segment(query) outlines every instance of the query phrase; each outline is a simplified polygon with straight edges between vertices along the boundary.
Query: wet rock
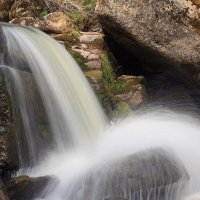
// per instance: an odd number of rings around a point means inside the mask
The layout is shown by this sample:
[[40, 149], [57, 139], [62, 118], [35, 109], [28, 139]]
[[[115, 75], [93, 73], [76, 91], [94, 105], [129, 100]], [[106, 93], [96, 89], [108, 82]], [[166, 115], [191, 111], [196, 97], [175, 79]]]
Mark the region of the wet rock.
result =
[[[13, 121], [13, 132], [12, 140], [17, 142], [16, 152], [12, 149], [11, 153], [16, 154], [20, 157], [20, 167], [27, 167], [35, 165], [51, 148], [52, 150], [53, 141], [52, 132], [50, 128], [49, 119], [46, 112], [45, 108], [36, 83], [32, 73], [27, 71], [23, 71], [17, 70], [15, 76], [9, 69], [6, 71], [6, 75], [9, 82], [9, 92], [11, 96], [11, 100], [13, 107], [12, 111], [13, 115], [12, 117]], [[15, 59], [15, 68], [19, 63]], [[34, 149], [30, 144], [30, 140], [34, 145]], [[28, 133], [30, 135], [27, 137]]]
[[14, 133], [12, 115], [12, 105], [10, 101], [10, 98], [8, 88], [6, 82], [6, 78], [4, 73], [1, 69], [0, 72], [0, 173], [2, 177], [9, 177], [12, 173], [13, 172], [17, 170], [19, 166], [19, 160], [16, 149], [16, 145], [14, 138]]
[[96, 91], [100, 91], [101, 87], [100, 82], [102, 79], [102, 71], [100, 70], [90, 70], [92, 71], [87, 71], [86, 70], [85, 75], [88, 79], [91, 85], [95, 90]]
[[124, 81], [127, 85], [127, 89], [121, 93], [117, 94], [116, 97], [117, 97], [122, 101], [126, 102], [129, 106], [137, 106], [145, 102], [147, 98], [146, 90], [144, 84], [143, 85], [144, 77], [142, 76], [131, 76], [123, 75], [118, 78], [118, 81]]
[[[92, 199], [99, 200], [105, 199], [114, 200], [118, 199], [121, 200], [132, 199], [136, 200], [145, 199], [154, 200], [156, 199], [163, 200], [167, 198], [172, 199], [176, 199], [177, 196], [189, 179], [187, 172], [182, 164], [174, 155], [167, 151], [157, 148], [159, 149], [151, 149], [133, 154], [129, 156], [113, 161], [108, 162], [101, 166], [98, 166], [93, 172], [88, 174], [85, 179], [80, 187], [81, 194], [85, 194], [81, 199], [94, 200]], [[76, 196], [79, 192], [74, 195]]]
[[[124, 47], [131, 53], [138, 56], [140, 58], [155, 71], [161, 71], [165, 69], [173, 68], [174, 66], [183, 71], [186, 71], [191, 68], [197, 72], [200, 71], [200, 38], [195, 29], [200, 27], [199, 10], [190, 0], [160, 0], [146, 1], [106, 0], [98, 0], [96, 10], [99, 16], [104, 29], [111, 34], [114, 40]], [[198, 1], [192, 1], [196, 3]]]
[[10, 199], [21, 200], [32, 200], [40, 196], [42, 191], [43, 191], [48, 184], [52, 181], [52, 177], [46, 177], [48, 176], [43, 177], [33, 178], [26, 176], [23, 176], [19, 177], [13, 178], [6, 182], [5, 184], [5, 188], [7, 192]]
[[46, 16], [40, 18], [34, 17], [26, 17], [16, 18], [10, 21], [10, 23], [23, 25], [25, 26], [29, 26], [40, 29], [41, 30], [45, 32], [58, 33], [68, 32], [69, 31], [71, 27], [70, 20], [66, 15], [61, 12], [53, 12], [55, 13], [51, 13]]
[[8, 196], [6, 192], [3, 184], [1, 180], [0, 181], [0, 200], [9, 200]]
[[128, 104], [125, 102], [121, 101], [117, 103], [113, 106], [112, 117], [114, 119], [121, 119], [123, 117], [127, 117], [131, 115], [132, 113], [133, 115], [133, 112], [129, 105], [130, 104]]

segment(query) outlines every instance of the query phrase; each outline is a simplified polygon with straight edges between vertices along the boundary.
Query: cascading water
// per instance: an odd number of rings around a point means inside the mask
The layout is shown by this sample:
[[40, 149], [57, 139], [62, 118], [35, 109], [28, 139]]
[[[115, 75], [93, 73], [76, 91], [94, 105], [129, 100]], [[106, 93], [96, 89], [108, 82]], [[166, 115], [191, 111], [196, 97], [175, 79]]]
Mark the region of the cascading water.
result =
[[[53, 175], [57, 180], [52, 182], [37, 199], [57, 200], [179, 200], [200, 191], [200, 179], [198, 174], [200, 153], [200, 141], [198, 120], [184, 115], [161, 111], [142, 113], [114, 125], [106, 130], [107, 123], [104, 115], [80, 69], [75, 62], [62, 46], [42, 32], [23, 27], [0, 24], [0, 41], [3, 41], [0, 51], [0, 62], [2, 69], [6, 75], [8, 88], [10, 88], [12, 100], [18, 109], [14, 112], [21, 112], [17, 121], [22, 121], [21, 127], [24, 131], [24, 139], [18, 138], [19, 153], [21, 157], [21, 167], [20, 174], [27, 174], [31, 176], [38, 176]], [[29, 162], [23, 160], [27, 153]], [[21, 142], [25, 143], [26, 148], [21, 147]]]
[[35, 119], [39, 113], [34, 113], [35, 104], [32, 104], [31, 97], [27, 97], [26, 93], [31, 93], [31, 90], [36, 89], [32, 85], [32, 79], [35, 80], [38, 90], [38, 102], [41, 96], [43, 104], [49, 121], [53, 139], [53, 144], [57, 150], [61, 150], [66, 147], [73, 146], [79, 147], [91, 142], [95, 136], [105, 128], [106, 124], [104, 115], [95, 97], [81, 71], [75, 62], [62, 46], [52, 39], [43, 33], [33, 29], [29, 29], [15, 26], [5, 25], [1, 25], [1, 30], [2, 36], [5, 41], [5, 45], [2, 53], [1, 54], [1, 64], [9, 67], [6, 67], [10, 82], [13, 82], [14, 88], [16, 92], [15, 97], [19, 101], [23, 124], [27, 139], [31, 159], [36, 161], [41, 149], [37, 147], [37, 142], [34, 136], [33, 131], [35, 134], [38, 125]]

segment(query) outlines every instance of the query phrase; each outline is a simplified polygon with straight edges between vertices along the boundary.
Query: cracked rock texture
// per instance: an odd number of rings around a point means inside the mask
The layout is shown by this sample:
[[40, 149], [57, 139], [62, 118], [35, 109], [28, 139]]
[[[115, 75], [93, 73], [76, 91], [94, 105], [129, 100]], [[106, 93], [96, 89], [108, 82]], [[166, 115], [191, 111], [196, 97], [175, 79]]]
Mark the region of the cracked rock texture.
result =
[[151, 66], [153, 70], [158, 70], [169, 69], [169, 67], [175, 66], [179, 69], [183, 69], [193, 75], [199, 73], [200, 69], [200, 37], [198, 33], [200, 26], [199, 14], [198, 1], [182, 0], [136, 0], [132, 1], [128, 0], [98, 0], [96, 10], [105, 31], [110, 33], [115, 40], [135, 55], [139, 56], [147, 64]]

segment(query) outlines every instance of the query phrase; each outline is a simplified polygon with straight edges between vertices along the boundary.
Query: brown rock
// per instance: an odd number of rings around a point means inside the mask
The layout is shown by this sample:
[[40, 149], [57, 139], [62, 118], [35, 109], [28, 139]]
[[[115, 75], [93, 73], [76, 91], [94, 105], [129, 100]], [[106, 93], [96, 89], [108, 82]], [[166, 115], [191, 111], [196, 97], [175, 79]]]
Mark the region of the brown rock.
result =
[[80, 32], [80, 37], [79, 39], [81, 43], [89, 44], [98, 45], [96, 46], [101, 45], [104, 43], [104, 35], [102, 33], [96, 32]]
[[118, 78], [119, 81], [123, 81], [127, 83], [127, 90], [122, 93], [116, 95], [120, 100], [125, 102], [129, 105], [132, 106], [136, 106], [142, 104], [140, 103], [144, 103], [147, 97], [146, 92], [145, 86], [143, 84], [144, 77], [142, 76], [131, 76], [123, 75]]
[[0, 11], [6, 10], [7, 6], [7, 1], [5, 0], [0, 0]]
[[60, 12], [53, 12], [55, 13], [51, 13], [44, 17], [44, 19], [46, 22], [49, 28], [50, 29], [54, 32], [58, 33], [67, 32], [68, 32], [71, 27], [70, 20], [64, 13]]
[[68, 32], [71, 27], [70, 21], [68, 17], [64, 14], [60, 12], [54, 12], [56, 13], [51, 13], [48, 15], [44, 17], [40, 18], [32, 17], [28, 17], [16, 18], [11, 21], [10, 22], [10, 23], [17, 24], [34, 27], [46, 32], [59, 33]]
[[128, 92], [126, 92], [116, 95], [116, 97], [117, 97], [121, 100], [125, 102], [129, 105], [131, 106], [135, 106], [139, 105], [145, 101], [146, 99], [146, 94], [145, 87], [141, 84], [137, 84], [139, 85], [133, 86], [131, 87]]
[[15, 18], [26, 17], [37, 17], [41, 11], [45, 9], [45, 5], [46, 5], [44, 0], [15, 0], [13, 5], [11, 6], [10, 15], [11, 19]]
[[101, 60], [91, 60], [93, 61], [89, 61], [86, 63], [85, 64], [88, 68], [93, 69], [101, 69], [102, 64]]
[[191, 0], [195, 5], [199, 6], [200, 4], [200, 0]]
[[119, 77], [118, 80], [125, 81], [129, 86], [134, 85], [140, 84], [140, 83], [144, 81], [144, 77], [142, 76], [135, 76], [123, 75]]
[[0, 22], [8, 22], [9, 20], [9, 15], [8, 11], [4, 10], [2, 11], [0, 11]]

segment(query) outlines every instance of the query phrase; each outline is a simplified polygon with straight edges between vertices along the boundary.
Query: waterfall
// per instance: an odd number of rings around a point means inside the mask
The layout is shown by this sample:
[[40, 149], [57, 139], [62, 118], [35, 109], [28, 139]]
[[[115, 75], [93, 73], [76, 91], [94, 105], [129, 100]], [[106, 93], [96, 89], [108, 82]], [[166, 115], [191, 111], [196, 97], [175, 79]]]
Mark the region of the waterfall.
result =
[[[29, 28], [1, 24], [1, 37], [4, 41], [0, 51], [0, 64], [4, 66], [8, 81], [13, 83], [14, 96], [12, 98], [20, 104], [20, 109], [25, 135], [27, 139], [31, 162], [37, 162], [38, 157], [41, 153], [42, 140], [40, 147], [38, 147], [35, 135], [44, 130], [38, 130], [38, 118], [45, 110], [46, 116], [42, 116], [43, 124], [49, 124], [50, 128], [46, 128], [49, 135], [51, 131], [52, 142], [54, 149], [61, 151], [66, 148], [73, 147], [75, 148], [89, 145], [106, 126], [106, 119], [100, 107], [94, 94], [79, 67], [67, 51], [62, 46], [42, 32]], [[35, 98], [34, 95], [31, 93], [35, 93]]]
[[200, 180], [199, 175], [200, 163], [198, 159], [200, 155], [200, 138], [199, 133], [200, 127], [198, 119], [168, 111], [149, 111], [137, 114], [109, 127], [105, 116], [94, 94], [80, 69], [64, 47], [40, 31], [30, 28], [4, 24], [0, 24], [0, 66], [6, 77], [6, 82], [13, 107], [13, 121], [16, 126], [16, 140], [21, 168], [18, 173], [34, 177], [43, 176], [54, 176], [55, 180], [45, 188], [42, 194], [38, 194], [38, 199], [55, 200], [182, 200], [188, 196], [200, 192]]

